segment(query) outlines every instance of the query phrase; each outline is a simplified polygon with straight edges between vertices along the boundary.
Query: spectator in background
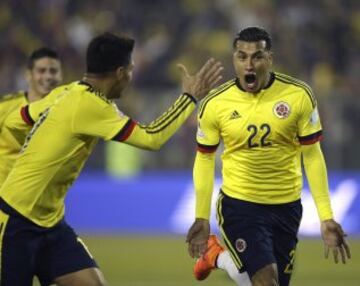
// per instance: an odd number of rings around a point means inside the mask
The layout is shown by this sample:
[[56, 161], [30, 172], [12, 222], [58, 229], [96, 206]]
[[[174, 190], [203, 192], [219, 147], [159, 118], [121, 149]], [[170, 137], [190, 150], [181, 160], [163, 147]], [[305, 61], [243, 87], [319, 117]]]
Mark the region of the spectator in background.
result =
[[[331, 108], [322, 110], [324, 126], [335, 126], [334, 136], [328, 136], [323, 149], [328, 155], [327, 163], [330, 169], [355, 169], [360, 167], [357, 158], [354, 154], [359, 154], [355, 142], [360, 142], [360, 134], [357, 130], [357, 114], [353, 99], [358, 97], [355, 91], [360, 89], [360, 84], [358, 80], [360, 40], [360, 23], [359, 19], [360, 1], [356, 0], [338, 1], [282, 1], [175, 1], [153, 0], [150, 4], [142, 0], [74, 1], [28, 1], [2, 0], [0, 4], [0, 32], [5, 41], [0, 42], [0, 75], [3, 80], [0, 83], [0, 95], [24, 87], [22, 72], [19, 68], [28, 54], [43, 42], [55, 47], [64, 58], [69, 59], [63, 66], [66, 82], [75, 80], [81, 75], [83, 68], [82, 55], [90, 38], [96, 33], [119, 29], [128, 33], [138, 40], [136, 52], [134, 59], [137, 65], [134, 75], [134, 94], [141, 94], [141, 100], [150, 108], [133, 113], [143, 120], [152, 119], [158, 111], [167, 106], [166, 95], [178, 87], [174, 76], [172, 59], [179, 59], [189, 67], [200, 63], [210, 55], [216, 55], [226, 66], [231, 64], [231, 60], [228, 56], [230, 49], [220, 50], [231, 37], [238, 27], [253, 25], [269, 27], [275, 36], [277, 56], [276, 69], [285, 73], [296, 74], [311, 84], [319, 98], [321, 90], [317, 90], [310, 76], [320, 63], [326, 62], [334, 72], [334, 85], [332, 92], [324, 94], [324, 101], [328, 102], [328, 107], [337, 106], [336, 112]], [[191, 167], [192, 145], [186, 140], [171, 140], [164, 149], [155, 154], [146, 153], [142, 158], [143, 169], [186, 169]], [[103, 153], [100, 144], [88, 165], [92, 170], [103, 167]], [[189, 138], [197, 126], [189, 124], [189, 128], [180, 130], [178, 137]], [[172, 154], [182, 148], [183, 155], [175, 161], [168, 154]], [[150, 105], [156, 95], [159, 106]], [[224, 77], [228, 79], [233, 75], [225, 70]], [[193, 55], [188, 62], [183, 60], [189, 54]], [[307, 41], [296, 35], [307, 35]], [[122, 101], [122, 106], [129, 107]]]

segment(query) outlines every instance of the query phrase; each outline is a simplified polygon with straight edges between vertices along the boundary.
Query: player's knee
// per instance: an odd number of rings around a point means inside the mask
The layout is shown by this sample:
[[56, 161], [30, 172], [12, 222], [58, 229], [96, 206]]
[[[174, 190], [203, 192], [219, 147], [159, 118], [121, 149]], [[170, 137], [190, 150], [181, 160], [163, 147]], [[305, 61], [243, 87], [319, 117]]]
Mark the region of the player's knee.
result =
[[276, 264], [269, 264], [259, 270], [255, 273], [251, 279], [252, 285], [255, 286], [279, 286], [277, 268]]

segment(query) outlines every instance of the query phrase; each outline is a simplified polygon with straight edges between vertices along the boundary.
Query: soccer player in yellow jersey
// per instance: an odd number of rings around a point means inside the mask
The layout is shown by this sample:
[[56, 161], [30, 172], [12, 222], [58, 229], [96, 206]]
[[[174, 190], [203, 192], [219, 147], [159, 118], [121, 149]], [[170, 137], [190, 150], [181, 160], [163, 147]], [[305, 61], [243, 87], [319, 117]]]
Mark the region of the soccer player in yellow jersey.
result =
[[186, 68], [181, 65], [183, 93], [165, 113], [148, 125], [142, 125], [128, 117], [116, 107], [112, 100], [120, 97], [132, 77], [133, 64], [131, 56], [135, 41], [127, 37], [119, 37], [109, 33], [105, 33], [93, 39], [88, 46], [86, 58], [87, 71], [82, 80], [53, 90], [45, 99], [23, 107], [9, 126], [17, 134], [24, 124], [34, 125], [27, 137], [14, 166], [0, 190], [0, 219], [1, 285], [12, 285], [23, 286], [31, 285], [33, 276], [37, 276], [42, 286], [54, 283], [58, 285], [105, 285], [104, 279], [94, 260], [81, 240], [64, 219], [64, 201], [67, 191], [80, 172], [85, 162], [99, 138], [121, 142], [145, 149], [155, 150], [160, 148], [182, 124], [196, 107], [196, 102], [207, 94], [221, 80], [222, 65], [211, 58], [195, 75], [189, 75]]
[[[198, 149], [193, 169], [196, 198], [196, 219], [188, 233], [189, 252], [192, 257], [201, 257], [195, 265], [194, 272], [197, 279], [205, 279], [214, 267], [224, 268], [224, 253], [231, 257], [237, 269], [237, 275], [233, 273], [232, 278], [242, 279], [243, 283], [236, 281], [238, 285], [250, 285], [245, 276], [247, 272], [253, 286], [261, 286], [289, 285], [294, 259], [298, 230], [302, 214], [300, 198], [302, 186], [301, 160], [303, 165], [318, 212], [321, 223], [321, 234], [325, 245], [326, 258], [331, 250], [337, 263], [340, 258], [344, 264], [350, 256], [350, 250], [344, 239], [345, 235], [340, 225], [334, 220], [329, 197], [326, 166], [319, 142], [323, 137], [316, 101], [309, 86], [292, 77], [272, 71], [271, 38], [265, 30], [255, 27], [249, 27], [239, 32], [234, 41], [233, 63], [236, 71], [236, 78], [227, 82], [211, 92], [203, 101], [198, 114], [198, 130], [197, 135]], [[221, 141], [225, 147], [222, 156], [222, 184], [217, 203], [217, 216], [220, 230], [228, 251], [224, 251], [214, 239], [210, 237], [208, 250], [210, 202], [213, 190], [215, 159], [215, 152]]]
[[[62, 72], [60, 59], [56, 51], [46, 47], [42, 47], [32, 52], [28, 59], [25, 76], [28, 86], [28, 91], [20, 91], [0, 97], [0, 186], [2, 185], [11, 169], [17, 155], [20, 150], [23, 140], [19, 142], [13, 135], [6, 130], [6, 122], [12, 111], [18, 111], [20, 107], [27, 104], [41, 99], [47, 95], [50, 91], [61, 83], [62, 79]], [[30, 128], [24, 128], [27, 130]]]

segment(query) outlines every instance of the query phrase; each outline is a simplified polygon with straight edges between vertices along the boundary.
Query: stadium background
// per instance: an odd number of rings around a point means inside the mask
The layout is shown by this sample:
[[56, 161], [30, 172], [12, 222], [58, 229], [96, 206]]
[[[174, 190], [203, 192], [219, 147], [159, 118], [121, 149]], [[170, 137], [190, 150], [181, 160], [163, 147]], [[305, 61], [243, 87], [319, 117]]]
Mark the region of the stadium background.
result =
[[[298, 77], [311, 85], [318, 100], [326, 139], [322, 144], [330, 174], [330, 184], [335, 212], [349, 234], [353, 258], [347, 266], [337, 265], [323, 259], [322, 244], [318, 237], [317, 219], [306, 185], [303, 198], [305, 209], [297, 262], [293, 285], [360, 285], [360, 244], [358, 240], [360, 232], [360, 101], [359, 97], [360, 83], [360, 2], [356, 0], [331, 1], [287, 0], [255, 0], [251, 1], [227, 0], [155, 0], [151, 1], [129, 0], [84, 1], [76, 0], [1, 0], [0, 5], [0, 33], [2, 37], [0, 59], [0, 95], [26, 88], [24, 80], [24, 64], [30, 52], [43, 44], [58, 49], [63, 61], [65, 82], [80, 79], [84, 70], [84, 55], [87, 43], [94, 35], [107, 30], [129, 34], [136, 39], [134, 81], [119, 104], [120, 109], [141, 122], [148, 122], [163, 111], [180, 91], [178, 84], [179, 76], [175, 63], [184, 62], [193, 71], [210, 56], [222, 60], [226, 67], [225, 80], [232, 78], [231, 51], [232, 38], [238, 29], [251, 25], [262, 25], [272, 34], [276, 70]], [[195, 152], [196, 119], [194, 115], [161, 150], [155, 153], [140, 151], [122, 144], [100, 143], [91, 157], [80, 179], [71, 189], [67, 203], [67, 219], [80, 233], [97, 259], [111, 285], [199, 285], [192, 277], [191, 269], [193, 262], [187, 255], [183, 235], [192, 220], [191, 168]], [[203, 285], [233, 285], [222, 272], [218, 271]]]

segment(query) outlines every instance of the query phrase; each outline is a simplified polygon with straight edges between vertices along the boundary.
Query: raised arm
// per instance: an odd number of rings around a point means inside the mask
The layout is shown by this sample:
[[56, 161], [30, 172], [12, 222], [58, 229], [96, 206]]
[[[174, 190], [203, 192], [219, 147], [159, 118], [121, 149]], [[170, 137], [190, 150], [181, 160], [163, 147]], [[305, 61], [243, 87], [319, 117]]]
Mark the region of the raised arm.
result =
[[135, 146], [139, 148], [151, 150], [158, 150], [179, 128], [195, 109], [197, 101], [201, 100], [210, 90], [218, 84], [221, 79], [221, 73], [223, 69], [221, 63], [217, 62], [213, 59], [209, 59], [195, 75], [189, 75], [187, 69], [184, 65], [180, 64], [179, 67], [182, 73], [182, 94], [169, 109], [156, 119], [147, 125], [138, 124], [138, 123], [130, 119], [113, 139], [114, 140], [123, 142], [127, 144]]

